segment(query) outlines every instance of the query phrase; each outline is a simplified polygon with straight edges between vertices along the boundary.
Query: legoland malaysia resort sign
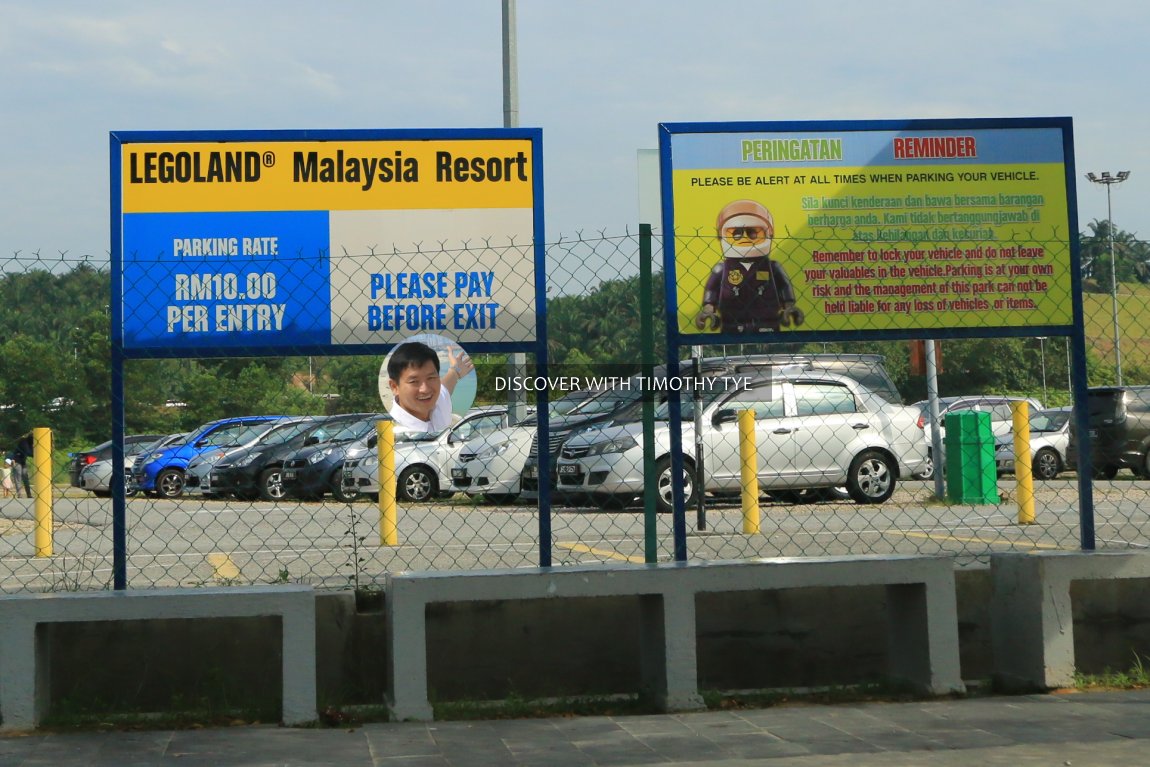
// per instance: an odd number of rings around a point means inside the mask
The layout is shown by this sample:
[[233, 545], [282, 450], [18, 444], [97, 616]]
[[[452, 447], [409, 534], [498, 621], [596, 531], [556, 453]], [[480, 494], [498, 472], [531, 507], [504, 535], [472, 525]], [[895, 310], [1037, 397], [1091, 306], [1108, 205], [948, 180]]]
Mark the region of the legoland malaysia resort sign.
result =
[[440, 333], [464, 343], [530, 344], [536, 337], [536, 269], [542, 262], [535, 243], [541, 241], [538, 129], [477, 131], [264, 132], [112, 134], [113, 214], [122, 278], [123, 348], [239, 349], [391, 344], [420, 333]]
[[901, 123], [673, 124], [660, 126], [665, 230], [669, 233], [667, 271], [673, 274], [678, 333], [685, 335], [754, 335], [792, 330], [836, 331], [1072, 325], [1072, 272], [1068, 166], [1072, 168], [1069, 119], [1021, 120], [914, 121]]

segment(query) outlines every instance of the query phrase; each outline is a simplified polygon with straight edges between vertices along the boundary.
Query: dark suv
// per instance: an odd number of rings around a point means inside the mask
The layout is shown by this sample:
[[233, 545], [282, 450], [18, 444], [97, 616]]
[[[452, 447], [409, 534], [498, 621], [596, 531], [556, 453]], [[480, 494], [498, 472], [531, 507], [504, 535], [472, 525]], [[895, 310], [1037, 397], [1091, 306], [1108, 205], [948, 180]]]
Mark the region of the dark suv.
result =
[[[1120, 468], [1129, 468], [1137, 477], [1150, 478], [1150, 386], [1125, 386], [1121, 387], [1095, 387], [1087, 391], [1087, 408], [1092, 449], [1092, 465], [1094, 477], [1112, 479]], [[1078, 436], [1072, 420], [1067, 458], [1069, 465], [1074, 466], [1078, 456], [1077, 449]]]
[[375, 430], [377, 421], [390, 419], [386, 414], [358, 414], [359, 418], [346, 422], [323, 442], [305, 446], [283, 457], [281, 473], [282, 492], [286, 497], [307, 500], [321, 500], [326, 493], [330, 493], [337, 501], [346, 502], [354, 500], [358, 495], [358, 490], [353, 487], [343, 488], [343, 463], [350, 445]]

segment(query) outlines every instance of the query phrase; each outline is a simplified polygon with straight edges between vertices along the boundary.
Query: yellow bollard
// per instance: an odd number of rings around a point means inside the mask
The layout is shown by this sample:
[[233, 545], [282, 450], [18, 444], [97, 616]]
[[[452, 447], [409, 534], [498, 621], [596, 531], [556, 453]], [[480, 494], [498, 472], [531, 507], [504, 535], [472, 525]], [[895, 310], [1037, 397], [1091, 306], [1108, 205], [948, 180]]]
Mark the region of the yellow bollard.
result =
[[1029, 424], [1029, 404], [1025, 401], [1016, 401], [1011, 404], [1013, 433], [1013, 443], [1019, 512], [1018, 517], [1018, 524], [1031, 524], [1035, 522], [1034, 496]]
[[378, 504], [380, 516], [380, 546], [398, 546], [396, 487], [394, 444], [394, 422], [381, 420], [376, 423], [377, 434], [379, 499]]
[[745, 534], [756, 534], [760, 532], [760, 519], [759, 488], [757, 476], [757, 452], [754, 423], [754, 410], [744, 410], [739, 413], [738, 423], [739, 427], [743, 525], [741, 530]]
[[53, 556], [52, 444], [51, 429], [41, 427], [32, 429], [33, 453], [31, 463], [34, 470], [31, 479], [34, 501], [35, 532], [34, 537], [35, 555], [40, 558]]

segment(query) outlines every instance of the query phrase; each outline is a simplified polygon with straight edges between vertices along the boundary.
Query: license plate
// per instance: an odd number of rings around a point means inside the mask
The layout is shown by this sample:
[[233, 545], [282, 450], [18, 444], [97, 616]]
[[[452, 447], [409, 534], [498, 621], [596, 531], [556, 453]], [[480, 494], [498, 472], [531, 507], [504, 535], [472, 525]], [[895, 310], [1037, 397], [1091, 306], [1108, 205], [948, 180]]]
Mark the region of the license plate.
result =
[[451, 471], [451, 475], [453, 479], [458, 480], [463, 480], [468, 478], [468, 473], [466, 469], [460, 468], [453, 468]]
[[295, 470], [289, 469], [285, 469], [282, 473], [282, 480], [292, 480], [296, 479], [297, 474]]
[[570, 464], [572, 465], [558, 465], [558, 474], [561, 476], [581, 476], [582, 473], [580, 465]]

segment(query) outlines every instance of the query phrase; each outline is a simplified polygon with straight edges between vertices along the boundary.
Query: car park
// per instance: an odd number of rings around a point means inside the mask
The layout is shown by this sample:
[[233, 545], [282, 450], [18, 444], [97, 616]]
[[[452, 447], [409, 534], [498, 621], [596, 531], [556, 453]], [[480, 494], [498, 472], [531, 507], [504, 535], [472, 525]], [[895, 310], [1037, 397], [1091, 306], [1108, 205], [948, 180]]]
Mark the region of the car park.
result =
[[[1071, 407], [1056, 409], [1042, 410], [1029, 414], [1029, 447], [1031, 459], [1031, 472], [1036, 479], [1055, 479], [1067, 467], [1067, 453], [1071, 415]], [[1013, 434], [996, 437], [995, 459], [998, 474], [1006, 474], [1015, 471], [1015, 454]]]
[[312, 416], [282, 425], [264, 435], [252, 444], [229, 451], [212, 465], [206, 479], [213, 493], [233, 495], [242, 500], [278, 501], [287, 497], [283, 485], [282, 470], [285, 459], [300, 449], [328, 442], [347, 425], [361, 421], [371, 414], [356, 413], [327, 416]]
[[134, 485], [145, 494], [168, 498], [176, 498], [182, 496], [188, 463], [199, 454], [212, 449], [238, 446], [238, 439], [250, 439], [251, 428], [268, 422], [281, 420], [284, 416], [244, 416], [213, 421], [201, 426], [182, 442], [143, 454], [135, 462], [132, 473]]
[[[1030, 413], [1044, 410], [1042, 403], [1034, 398], [1000, 395], [963, 395], [938, 398], [938, 426], [944, 466], [945, 466], [945, 423], [947, 414], [970, 411], [990, 413], [992, 437], [996, 442], [1000, 437], [1011, 436], [1013, 429], [1013, 407], [1016, 402], [1027, 402]], [[930, 418], [930, 400], [921, 400], [912, 405], [919, 410], [919, 425], [925, 430], [927, 443], [931, 448], [931, 462], [915, 476], [927, 478], [933, 476], [933, 425]]]
[[[814, 370], [790, 372], [781, 371], [753, 380], [748, 387], [719, 394], [703, 404], [702, 417], [706, 491], [724, 494], [740, 492], [740, 473], [738, 410], [754, 410], [760, 490], [770, 493], [846, 487], [850, 497], [858, 503], [882, 503], [892, 496], [897, 480], [921, 471], [927, 461], [927, 446], [916, 408], [894, 405], [848, 376]], [[586, 492], [602, 502], [630, 503], [644, 490], [642, 423], [629, 423], [596, 429], [568, 439], [556, 463], [560, 490]], [[669, 408], [660, 405], [655, 431], [656, 501], [661, 511], [670, 511], [672, 487]], [[681, 424], [685, 493], [688, 504], [694, 503], [695, 430], [693, 419], [683, 417]]]
[[[828, 353], [792, 354], [733, 355], [702, 358], [698, 363], [698, 376], [703, 377], [729, 376], [732, 380], [758, 378], [788, 371], [821, 371], [845, 375], [859, 382], [891, 404], [902, 405], [902, 398], [884, 365], [882, 355], [870, 354]], [[551, 488], [561, 499], [568, 491], [556, 476], [556, 461], [563, 443], [573, 435], [590, 428], [596, 428], [606, 423], [620, 424], [638, 421], [641, 416], [642, 389], [634, 385], [618, 390], [609, 390], [596, 395], [551, 423], [549, 431], [549, 452], [551, 459]], [[529, 496], [538, 491], [538, 444], [533, 442], [522, 471], [521, 486]], [[691, 359], [680, 362], [680, 375], [691, 375], [695, 364]], [[655, 373], [656, 378], [665, 374], [665, 367], [660, 366]]]
[[[417, 502], [455, 493], [450, 473], [463, 446], [468, 442], [507, 426], [509, 410], [502, 406], [488, 406], [472, 409], [457, 423], [441, 432], [429, 434], [397, 432], [395, 446], [395, 472], [397, 479], [396, 493], [399, 500]], [[373, 496], [379, 493], [378, 471], [379, 462], [376, 435], [369, 435], [366, 439], [364, 455], [344, 460], [344, 488]]]
[[[112, 458], [113, 440], [108, 440], [92, 448], [70, 454], [69, 471], [70, 484], [74, 487], [83, 487], [81, 480], [81, 474], [88, 466], [100, 462], [108, 462], [107, 475], [110, 479], [111, 472], [110, 463]], [[165, 435], [159, 434], [141, 434], [124, 436], [124, 453], [126, 457], [135, 455]], [[107, 489], [109, 483], [105, 482], [103, 489]]]
[[[1150, 386], [1091, 387], [1086, 395], [1092, 471], [1096, 478], [1113, 479], [1123, 467], [1141, 478], [1150, 478]], [[1066, 460], [1072, 465], [1077, 465], [1079, 436], [1072, 421]]]
[[346, 425], [362, 420], [367, 414], [358, 413], [329, 416], [294, 416], [263, 424], [252, 431], [250, 438], [237, 445], [207, 450], [191, 460], [185, 473], [184, 495], [211, 498], [232, 496], [242, 500], [280, 500], [285, 497], [282, 482], [282, 465], [284, 458], [305, 447], [326, 442]]
[[317, 500], [330, 493], [336, 500], [346, 502], [354, 500], [359, 492], [343, 488], [343, 463], [347, 457], [359, 458], [366, 449], [366, 442], [361, 443], [354, 452], [348, 449], [355, 443], [375, 432], [377, 421], [391, 419], [385, 414], [361, 415], [359, 419], [345, 424], [322, 443], [303, 447], [284, 457], [281, 473], [283, 493], [287, 497], [305, 500]]
[[298, 421], [299, 417], [284, 417], [282, 419], [254, 424], [248, 427], [247, 431], [239, 434], [235, 438], [235, 444], [209, 448], [190, 459], [184, 473], [184, 485], [182, 496], [189, 497], [214, 498], [225, 494], [211, 488], [209, 477], [211, 469], [229, 453], [253, 444], [279, 428], [289, 427]]
[[[96, 497], [110, 497], [112, 490], [113, 463], [110, 448], [106, 456], [84, 464], [74, 485], [93, 493]], [[131, 469], [134, 462], [140, 454], [153, 451], [184, 437], [183, 432], [170, 435], [162, 436], [149, 442], [136, 442], [129, 447], [127, 437], [125, 441], [125, 454], [124, 461], [126, 480], [126, 495], [130, 497], [136, 494], [137, 490], [131, 481]], [[104, 455], [101, 449], [99, 455]]]

